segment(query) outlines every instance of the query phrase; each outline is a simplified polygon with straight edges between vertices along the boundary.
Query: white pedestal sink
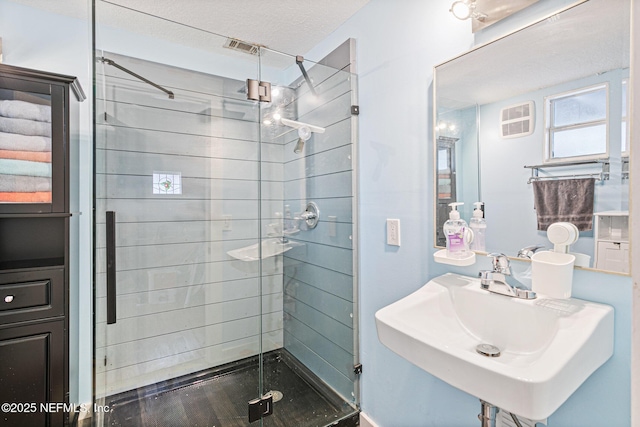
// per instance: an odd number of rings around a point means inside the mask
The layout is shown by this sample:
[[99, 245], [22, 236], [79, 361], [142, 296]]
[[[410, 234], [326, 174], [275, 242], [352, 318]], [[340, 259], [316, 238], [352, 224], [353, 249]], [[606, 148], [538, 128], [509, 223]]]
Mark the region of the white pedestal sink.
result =
[[[416, 292], [378, 311], [375, 316], [379, 340], [386, 346], [412, 363], [453, 386], [507, 411], [534, 420], [542, 420], [551, 415], [595, 371], [613, 355], [614, 311], [611, 306], [575, 299], [556, 300], [542, 297], [532, 300], [521, 300], [491, 293], [481, 289], [479, 279], [453, 274], [446, 274], [432, 280]], [[500, 349], [500, 357], [490, 357], [477, 353], [476, 346], [487, 343]]]

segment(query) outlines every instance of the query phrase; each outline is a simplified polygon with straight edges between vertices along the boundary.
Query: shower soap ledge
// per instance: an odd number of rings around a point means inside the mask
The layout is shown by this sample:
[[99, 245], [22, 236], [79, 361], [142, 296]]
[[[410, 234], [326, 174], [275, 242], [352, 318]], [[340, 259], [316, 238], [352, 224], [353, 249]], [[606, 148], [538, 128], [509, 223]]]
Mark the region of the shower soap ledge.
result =
[[452, 265], [457, 266], [469, 266], [475, 264], [476, 258], [475, 252], [471, 252], [470, 255], [464, 258], [454, 258], [448, 257], [446, 249], [442, 249], [434, 253], [434, 258], [435, 262], [439, 263]]

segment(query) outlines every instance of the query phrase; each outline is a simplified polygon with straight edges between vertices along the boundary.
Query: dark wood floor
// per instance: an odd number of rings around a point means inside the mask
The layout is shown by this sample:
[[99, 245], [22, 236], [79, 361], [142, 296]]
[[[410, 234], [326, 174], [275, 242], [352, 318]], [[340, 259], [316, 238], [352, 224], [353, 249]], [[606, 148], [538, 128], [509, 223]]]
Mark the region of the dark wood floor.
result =
[[[259, 358], [255, 357], [213, 370], [110, 397], [107, 402], [111, 409], [103, 425], [117, 427], [230, 427], [259, 426], [260, 422], [248, 423], [248, 401], [258, 397], [259, 375]], [[264, 372], [264, 391], [280, 391], [284, 397], [273, 405], [274, 414], [263, 419], [263, 427], [323, 427], [329, 425], [348, 427], [357, 425], [357, 413], [349, 404], [326, 387], [303, 366], [283, 349], [263, 356]]]

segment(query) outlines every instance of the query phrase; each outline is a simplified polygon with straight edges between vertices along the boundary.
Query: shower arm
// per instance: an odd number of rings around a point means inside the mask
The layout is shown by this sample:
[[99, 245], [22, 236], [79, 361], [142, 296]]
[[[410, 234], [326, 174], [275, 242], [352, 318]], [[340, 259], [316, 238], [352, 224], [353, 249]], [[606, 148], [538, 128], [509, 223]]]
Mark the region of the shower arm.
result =
[[308, 85], [311, 92], [314, 96], [318, 96], [314, 88], [306, 70], [303, 64], [304, 58], [303, 56], [297, 54], [296, 59], [296, 63], [299, 67], [304, 78]]
[[118, 64], [114, 61], [110, 59], [103, 57], [97, 58], [102, 62], [112, 66], [128, 74], [166, 93], [170, 99], [174, 99], [174, 93], [155, 83], [124, 67]]

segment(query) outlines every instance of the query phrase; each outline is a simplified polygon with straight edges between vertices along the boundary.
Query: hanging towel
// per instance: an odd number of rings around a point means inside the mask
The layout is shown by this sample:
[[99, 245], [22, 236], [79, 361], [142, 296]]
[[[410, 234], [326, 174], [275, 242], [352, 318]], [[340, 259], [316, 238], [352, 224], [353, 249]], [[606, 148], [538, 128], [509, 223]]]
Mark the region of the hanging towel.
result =
[[42, 122], [51, 122], [51, 107], [46, 105], [41, 105], [18, 100], [0, 100], [0, 116], [12, 118], [32, 120]]
[[538, 230], [547, 230], [548, 226], [556, 222], [571, 222], [581, 231], [591, 230], [593, 221], [594, 198], [595, 178], [585, 179], [545, 180], [533, 181], [534, 205], [537, 214]]
[[51, 137], [51, 125], [50, 123], [14, 118], [8, 118], [0, 116], [0, 131], [3, 132], [23, 135]]
[[51, 152], [51, 138], [42, 136], [30, 136], [0, 132], [0, 149], [5, 150]]

